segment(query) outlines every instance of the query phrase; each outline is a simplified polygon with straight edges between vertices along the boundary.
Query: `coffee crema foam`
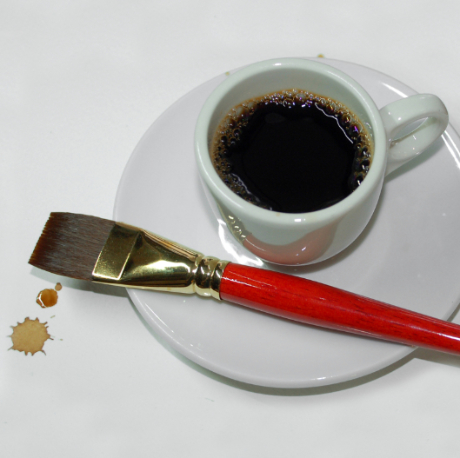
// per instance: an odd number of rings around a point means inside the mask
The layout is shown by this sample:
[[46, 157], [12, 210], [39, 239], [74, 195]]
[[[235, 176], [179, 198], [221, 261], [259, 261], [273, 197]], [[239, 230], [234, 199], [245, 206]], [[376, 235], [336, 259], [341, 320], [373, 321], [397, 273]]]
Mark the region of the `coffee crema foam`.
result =
[[[266, 209], [290, 213], [300, 213], [318, 210], [333, 205], [357, 189], [365, 178], [371, 165], [373, 152], [373, 143], [365, 126], [346, 106], [334, 100], [299, 89], [293, 89], [274, 92], [247, 100], [231, 109], [219, 124], [211, 143], [210, 154], [213, 165], [222, 180], [233, 192], [249, 202]], [[274, 150], [277, 138], [273, 132], [278, 132], [286, 119], [286, 130], [280, 131], [283, 138], [279, 152]], [[332, 178], [331, 184], [323, 173], [325, 168], [330, 169], [332, 174], [342, 173], [341, 178]], [[290, 144], [292, 136], [299, 136], [298, 144]], [[306, 155], [314, 156], [305, 164], [306, 158], [297, 158]], [[335, 187], [340, 190], [328, 195], [329, 189]], [[285, 162], [293, 162], [291, 167], [284, 168]], [[272, 170], [265, 174], [270, 160]], [[300, 171], [300, 164], [305, 167], [306, 172]], [[286, 158], [280, 162], [276, 155]], [[328, 151], [323, 152], [319, 145]], [[317, 187], [315, 180], [320, 181]]]

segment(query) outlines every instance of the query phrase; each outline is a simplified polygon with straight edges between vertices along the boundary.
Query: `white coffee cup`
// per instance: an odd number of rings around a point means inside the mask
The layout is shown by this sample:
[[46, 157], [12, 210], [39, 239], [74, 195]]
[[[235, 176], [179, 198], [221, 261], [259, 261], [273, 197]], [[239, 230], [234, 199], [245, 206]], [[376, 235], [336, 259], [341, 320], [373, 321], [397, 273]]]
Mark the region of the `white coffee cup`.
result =
[[[301, 265], [319, 262], [337, 254], [349, 246], [361, 233], [369, 221], [377, 204], [385, 176], [424, 151], [443, 133], [448, 123], [448, 112], [439, 97], [428, 94], [419, 94], [396, 101], [379, 110], [370, 96], [359, 84], [346, 74], [326, 64], [299, 58], [281, 58], [252, 64], [232, 74], [212, 92], [202, 108], [196, 125], [195, 138], [196, 159], [202, 180], [218, 207], [231, 232], [246, 248], [259, 257], [272, 263], [288, 265]], [[294, 88], [330, 98], [349, 108], [366, 127], [373, 143], [373, 156], [370, 169], [361, 185], [346, 198], [327, 208], [307, 213], [281, 213], [258, 207], [240, 197], [227, 187], [214, 168], [210, 155], [210, 144], [219, 123], [232, 108], [249, 99], [278, 91]], [[399, 138], [406, 127], [423, 120], [413, 131]]]

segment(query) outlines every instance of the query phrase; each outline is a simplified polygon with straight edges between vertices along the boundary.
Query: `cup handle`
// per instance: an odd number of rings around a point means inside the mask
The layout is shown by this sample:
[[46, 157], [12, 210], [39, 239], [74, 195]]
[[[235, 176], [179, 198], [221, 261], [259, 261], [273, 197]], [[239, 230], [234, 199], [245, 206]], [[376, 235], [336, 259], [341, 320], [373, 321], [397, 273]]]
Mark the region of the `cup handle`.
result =
[[[442, 101], [436, 96], [429, 94], [417, 94], [412, 96], [393, 102], [380, 109], [380, 113], [386, 133], [388, 141], [388, 156], [386, 174], [387, 175], [399, 167], [417, 156], [430, 146], [444, 131], [448, 124], [448, 113], [446, 108]], [[420, 125], [410, 132], [398, 139], [398, 134], [402, 134], [403, 129], [418, 121], [423, 121]]]

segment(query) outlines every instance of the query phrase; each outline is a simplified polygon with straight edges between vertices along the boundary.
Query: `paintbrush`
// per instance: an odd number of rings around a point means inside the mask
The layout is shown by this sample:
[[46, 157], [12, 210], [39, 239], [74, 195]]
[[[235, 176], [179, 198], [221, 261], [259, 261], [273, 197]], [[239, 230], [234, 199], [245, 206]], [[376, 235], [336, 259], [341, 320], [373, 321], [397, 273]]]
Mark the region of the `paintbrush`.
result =
[[182, 293], [196, 293], [202, 296], [209, 296], [280, 317], [312, 325], [460, 355], [460, 326], [316, 282], [282, 273], [241, 265], [209, 257], [152, 233], [133, 226], [96, 217], [69, 213], [51, 213], [29, 261], [34, 266], [52, 273], [77, 279], [126, 287]]

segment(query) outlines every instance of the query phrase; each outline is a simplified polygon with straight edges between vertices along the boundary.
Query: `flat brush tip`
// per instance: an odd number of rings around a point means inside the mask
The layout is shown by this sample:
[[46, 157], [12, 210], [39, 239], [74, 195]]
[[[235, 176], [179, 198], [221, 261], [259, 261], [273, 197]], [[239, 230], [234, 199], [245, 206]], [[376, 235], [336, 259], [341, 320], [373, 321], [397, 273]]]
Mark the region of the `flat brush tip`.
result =
[[52, 212], [30, 258], [29, 263], [34, 266], [52, 273], [78, 279], [92, 281], [92, 272], [101, 251], [115, 222], [97, 217], [79, 214], [59, 212]]

